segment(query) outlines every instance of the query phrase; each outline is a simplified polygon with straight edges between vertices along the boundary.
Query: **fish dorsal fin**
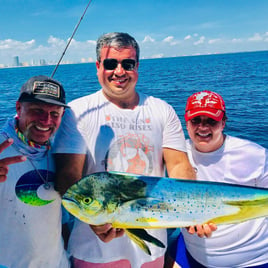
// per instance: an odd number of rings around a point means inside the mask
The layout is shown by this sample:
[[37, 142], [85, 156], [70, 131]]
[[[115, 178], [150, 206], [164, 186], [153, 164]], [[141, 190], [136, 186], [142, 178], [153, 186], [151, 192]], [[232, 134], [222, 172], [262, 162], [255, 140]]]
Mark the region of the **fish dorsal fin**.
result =
[[209, 220], [209, 222], [212, 222], [216, 224], [228, 224], [242, 222], [247, 220], [266, 216], [268, 213], [268, 198], [262, 198], [264, 199], [260, 199], [249, 201], [251, 200], [228, 201], [224, 201], [224, 203], [228, 205], [237, 207], [239, 211], [235, 213], [230, 215], [217, 217], [213, 219]]

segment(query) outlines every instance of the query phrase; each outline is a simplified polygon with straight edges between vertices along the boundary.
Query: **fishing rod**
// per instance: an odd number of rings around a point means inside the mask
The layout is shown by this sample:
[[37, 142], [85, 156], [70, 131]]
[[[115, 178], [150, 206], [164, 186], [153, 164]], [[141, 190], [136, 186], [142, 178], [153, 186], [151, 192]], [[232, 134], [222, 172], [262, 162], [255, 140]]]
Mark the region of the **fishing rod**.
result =
[[81, 22], [88, 8], [92, 1], [93, 0], [90, 0], [87, 5], [81, 17], [72, 34], [62, 54], [60, 58], [51, 75], [51, 77], [52, 79], [56, 71], [57, 70], [60, 63], [65, 54], [65, 53], [71, 42]]

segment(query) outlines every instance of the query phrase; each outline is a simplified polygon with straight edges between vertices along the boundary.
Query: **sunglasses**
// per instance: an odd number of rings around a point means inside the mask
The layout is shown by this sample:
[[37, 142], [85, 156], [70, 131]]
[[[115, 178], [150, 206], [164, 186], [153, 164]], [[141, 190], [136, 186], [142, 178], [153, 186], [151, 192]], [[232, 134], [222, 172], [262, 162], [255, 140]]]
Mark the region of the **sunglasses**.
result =
[[202, 125], [208, 125], [213, 126], [211, 127], [218, 125], [216, 124], [220, 122], [218, 121], [217, 121], [211, 118], [207, 118], [206, 120], [202, 120], [201, 117], [195, 117], [190, 120], [193, 125], [200, 125], [198, 124], [202, 123]]
[[124, 59], [120, 62], [116, 59], [110, 58], [106, 58], [108, 59], [104, 59], [103, 62], [104, 69], [109, 70], [115, 70], [117, 67], [119, 62], [125, 71], [130, 71], [134, 70], [134, 69], [136, 65], [136, 60], [132, 59]]

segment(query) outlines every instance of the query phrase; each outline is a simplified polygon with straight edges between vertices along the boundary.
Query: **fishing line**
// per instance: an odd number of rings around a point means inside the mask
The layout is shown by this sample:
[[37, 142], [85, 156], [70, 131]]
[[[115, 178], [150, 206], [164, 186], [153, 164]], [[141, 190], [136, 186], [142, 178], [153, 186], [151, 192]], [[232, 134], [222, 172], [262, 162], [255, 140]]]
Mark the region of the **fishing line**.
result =
[[54, 70], [51, 75], [51, 77], [52, 79], [62, 59], [65, 54], [65, 53], [71, 42], [83, 18], [88, 8], [92, 1], [93, 0], [90, 0], [87, 5], [81, 17], [72, 34], [62, 54]]

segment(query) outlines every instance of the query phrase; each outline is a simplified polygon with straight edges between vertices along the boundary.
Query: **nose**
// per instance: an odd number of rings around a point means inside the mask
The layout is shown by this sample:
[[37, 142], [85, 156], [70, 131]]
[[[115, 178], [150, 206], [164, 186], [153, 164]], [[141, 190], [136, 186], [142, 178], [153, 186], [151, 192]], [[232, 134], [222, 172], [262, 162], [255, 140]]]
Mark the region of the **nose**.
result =
[[202, 120], [199, 125], [199, 127], [204, 128], [211, 126], [209, 124], [206, 120]]
[[208, 124], [207, 120], [202, 120], [200, 123], [201, 126], [207, 126]]
[[50, 113], [46, 112], [43, 112], [39, 119], [41, 119], [39, 120], [43, 123], [49, 124], [51, 122], [51, 118]]
[[124, 67], [123, 69], [121, 62], [120, 64], [119, 62], [115, 70], [114, 71], [115, 74], [117, 75], [121, 75], [125, 73]]

